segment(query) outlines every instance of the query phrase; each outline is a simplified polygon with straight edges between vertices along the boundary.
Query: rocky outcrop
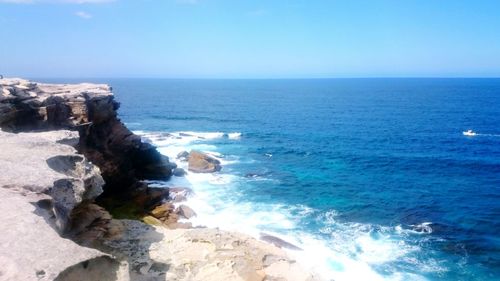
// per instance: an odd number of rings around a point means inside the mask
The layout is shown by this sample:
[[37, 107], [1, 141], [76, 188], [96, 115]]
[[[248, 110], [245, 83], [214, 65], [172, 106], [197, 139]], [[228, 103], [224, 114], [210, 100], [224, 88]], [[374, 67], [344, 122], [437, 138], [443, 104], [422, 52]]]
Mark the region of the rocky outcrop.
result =
[[188, 159], [188, 170], [193, 172], [200, 173], [212, 173], [220, 170], [221, 168], [220, 161], [213, 157], [204, 153], [197, 151], [192, 150], [189, 154]]
[[[130, 277], [134, 280], [168, 280], [187, 281], [198, 280], [209, 281], [230, 280], [253, 281], [276, 280], [305, 281], [319, 280], [311, 274], [304, 270], [282, 250], [271, 245], [242, 234], [206, 228], [170, 230], [160, 226], [143, 227], [139, 221], [124, 221], [127, 231], [118, 239], [104, 242], [112, 254], [123, 254], [132, 268]], [[150, 255], [143, 255], [146, 251]]]
[[80, 136], [78, 146], [78, 150], [101, 169], [102, 175], [106, 183], [105, 191], [110, 192], [129, 189], [140, 179], [167, 179], [171, 176], [174, 166], [150, 144], [142, 142], [140, 137], [134, 134], [123, 125], [117, 117], [118, 102], [116, 102], [109, 86], [98, 84], [50, 84], [36, 83], [21, 79], [0, 79], [0, 129], [13, 132], [64, 129], [78, 130]]
[[[0, 280], [100, 280], [104, 281], [153, 280], [315, 280], [312, 275], [303, 270], [279, 248], [240, 234], [205, 228], [191, 228], [191, 223], [183, 221], [197, 215], [188, 206], [175, 204], [184, 200], [192, 191], [185, 188], [160, 189], [149, 187], [139, 179], [168, 179], [175, 167], [151, 145], [143, 142], [120, 122], [116, 112], [118, 106], [108, 86], [91, 84], [65, 85], [39, 84], [19, 79], [0, 79], [0, 128], [8, 132], [0, 131], [0, 220], [3, 226], [0, 236]], [[220, 161], [208, 155], [194, 151], [189, 154], [189, 170], [197, 172], [214, 172], [220, 170]], [[273, 243], [287, 246], [283, 240], [271, 239]], [[140, 219], [145, 221], [116, 219], [122, 217]], [[107, 196], [102, 196], [103, 189]]]
[[[73, 220], [74, 210], [93, 201], [102, 191], [103, 180], [97, 167], [87, 161], [83, 155], [77, 154], [76, 149], [64, 143], [74, 143], [78, 136], [77, 132], [65, 131], [58, 131], [38, 133], [25, 133], [13, 134], [0, 131], [0, 166], [3, 170], [0, 174], [0, 220], [2, 224], [2, 231], [0, 235], [0, 280], [72, 280], [65, 277], [79, 273], [90, 274], [103, 274], [102, 280], [116, 280], [122, 273], [127, 271], [122, 264], [109, 255], [99, 251], [79, 246], [75, 242], [61, 237], [69, 233], [74, 225]], [[87, 228], [92, 222], [77, 221], [80, 228]]]
[[186, 171], [184, 169], [180, 168], [176, 168], [172, 170], [174, 171], [172, 172], [174, 176], [181, 177], [182, 177], [186, 175]]
[[185, 151], [182, 151], [177, 154], [176, 159], [180, 160], [181, 161], [187, 161], [189, 157], [189, 152]]
[[67, 229], [71, 212], [75, 207], [84, 201], [92, 200], [102, 193], [103, 180], [97, 167], [86, 160], [84, 156], [77, 153], [73, 147], [57, 143], [74, 141], [78, 136], [77, 132], [63, 131], [58, 131], [38, 133], [25, 133], [13, 134], [0, 131], [0, 165], [2, 169], [0, 176], [0, 186], [6, 188], [25, 193], [30, 192], [45, 197], [46, 204], [51, 210], [54, 216], [54, 223], [61, 233]]
[[[90, 280], [128, 280], [128, 266], [119, 262], [111, 256], [100, 251], [83, 247], [68, 239], [61, 238], [57, 232], [46, 221], [51, 219], [48, 212], [38, 204], [40, 197], [27, 191], [23, 194], [13, 190], [0, 188], [0, 220], [2, 224], [2, 230], [0, 236], [0, 280], [68, 280], [80, 280], [70, 276], [87, 276]], [[101, 278], [90, 279], [90, 276], [98, 276]]]

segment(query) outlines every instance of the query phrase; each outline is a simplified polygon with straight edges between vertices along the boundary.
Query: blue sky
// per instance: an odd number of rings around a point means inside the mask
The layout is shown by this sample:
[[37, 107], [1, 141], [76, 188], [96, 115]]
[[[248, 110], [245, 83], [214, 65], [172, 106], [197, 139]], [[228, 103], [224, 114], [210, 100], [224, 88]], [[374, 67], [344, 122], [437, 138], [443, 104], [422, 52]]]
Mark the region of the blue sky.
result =
[[0, 0], [0, 73], [9, 76], [38, 77], [153, 77], [176, 78], [288, 78], [343, 77], [500, 77], [500, 0], [368, 0], [364, 1], [276, 0]]

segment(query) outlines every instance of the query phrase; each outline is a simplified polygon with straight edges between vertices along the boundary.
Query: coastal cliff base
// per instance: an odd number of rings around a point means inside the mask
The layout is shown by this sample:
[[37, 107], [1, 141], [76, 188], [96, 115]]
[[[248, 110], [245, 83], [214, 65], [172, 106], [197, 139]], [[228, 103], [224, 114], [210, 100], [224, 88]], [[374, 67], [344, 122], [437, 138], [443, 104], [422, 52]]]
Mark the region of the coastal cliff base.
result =
[[[39, 84], [20, 79], [0, 79], [0, 139], [0, 220], [4, 227], [0, 234], [0, 280], [56, 280], [60, 281], [87, 280], [113, 281], [144, 280], [248, 280], [252, 281], [317, 280], [305, 271], [281, 249], [242, 234], [207, 228], [191, 228], [190, 224], [177, 221], [179, 217], [186, 219], [195, 214], [187, 207], [172, 209], [168, 189], [151, 189], [141, 179], [168, 180], [175, 166], [152, 145], [142, 142], [140, 137], [133, 134], [117, 118], [118, 103], [114, 99], [110, 86], [89, 84], [69, 85], [57, 84]], [[116, 219], [100, 202], [133, 202], [138, 215], [146, 215], [143, 220], [156, 225], [148, 225], [138, 220]]]

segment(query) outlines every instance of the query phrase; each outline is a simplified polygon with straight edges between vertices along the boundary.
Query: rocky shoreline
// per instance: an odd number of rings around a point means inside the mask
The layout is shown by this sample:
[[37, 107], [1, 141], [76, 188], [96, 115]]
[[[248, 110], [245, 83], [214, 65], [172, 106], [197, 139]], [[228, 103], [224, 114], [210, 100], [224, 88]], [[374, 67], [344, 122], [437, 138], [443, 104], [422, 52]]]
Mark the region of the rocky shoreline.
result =
[[[127, 129], [117, 117], [119, 103], [115, 100], [110, 86], [95, 84], [50, 84], [36, 83], [21, 79], [0, 79], [0, 163], [3, 169], [0, 175], [0, 214], [4, 227], [0, 235], [0, 280], [318, 280], [312, 274], [304, 270], [279, 247], [287, 244], [272, 236], [263, 239], [266, 243], [242, 234], [207, 228], [193, 228], [189, 222], [179, 222], [179, 218], [188, 219], [196, 214], [185, 205], [175, 206], [189, 195], [189, 190], [181, 188], [161, 189], [148, 186], [147, 180], [167, 180], [174, 174], [181, 176], [185, 171], [179, 169], [151, 145]], [[199, 152], [195, 151], [178, 156], [189, 162], [189, 171], [204, 173], [215, 172], [221, 169], [218, 160]]]

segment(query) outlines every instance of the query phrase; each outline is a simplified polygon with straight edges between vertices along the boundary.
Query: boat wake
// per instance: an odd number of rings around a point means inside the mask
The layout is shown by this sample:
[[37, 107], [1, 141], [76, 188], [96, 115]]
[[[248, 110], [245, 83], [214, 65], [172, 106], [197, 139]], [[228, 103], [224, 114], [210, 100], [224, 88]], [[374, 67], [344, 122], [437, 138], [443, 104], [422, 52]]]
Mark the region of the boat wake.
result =
[[464, 131], [461, 133], [465, 136], [472, 137], [477, 136], [481, 136], [496, 137], [500, 137], [500, 134], [487, 134], [477, 133], [472, 130], [466, 130], [468, 131]]

